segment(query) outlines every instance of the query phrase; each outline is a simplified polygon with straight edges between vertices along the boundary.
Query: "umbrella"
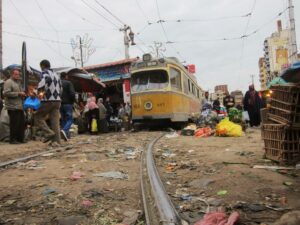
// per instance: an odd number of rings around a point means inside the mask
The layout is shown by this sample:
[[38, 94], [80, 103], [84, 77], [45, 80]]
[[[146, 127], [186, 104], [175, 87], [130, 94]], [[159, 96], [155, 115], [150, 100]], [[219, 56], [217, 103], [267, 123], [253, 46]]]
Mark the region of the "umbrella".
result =
[[282, 84], [287, 84], [287, 82], [283, 79], [280, 77], [275, 77], [273, 80], [268, 83], [267, 88], [269, 89], [272, 85], [279, 84], [284, 85]]
[[105, 88], [105, 84], [100, 81], [95, 75], [87, 72], [87, 71], [78, 68], [64, 67], [60, 67], [62, 68], [58, 68], [52, 69], [59, 74], [64, 73], [68, 75], [69, 80], [73, 83], [75, 91], [78, 92], [98, 92], [102, 90]]
[[282, 77], [285, 81], [293, 83], [299, 83], [300, 81], [300, 61], [297, 62], [291, 65], [291, 67], [287, 69], [281, 74], [281, 79]]

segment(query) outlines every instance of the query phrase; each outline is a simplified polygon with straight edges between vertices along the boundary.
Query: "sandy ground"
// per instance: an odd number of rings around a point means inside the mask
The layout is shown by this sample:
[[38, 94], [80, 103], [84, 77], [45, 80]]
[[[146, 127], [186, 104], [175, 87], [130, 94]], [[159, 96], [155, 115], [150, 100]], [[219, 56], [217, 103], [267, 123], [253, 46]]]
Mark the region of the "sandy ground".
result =
[[[61, 224], [66, 225], [77, 224], [97, 224], [105, 225], [114, 224], [128, 218], [133, 217], [139, 213], [142, 207], [140, 199], [140, 162], [139, 153], [152, 138], [158, 136], [158, 132], [141, 132], [137, 133], [114, 133], [97, 136], [78, 136], [71, 141], [73, 147], [68, 150], [42, 156], [28, 162], [20, 163], [0, 171], [0, 224]], [[17, 146], [1, 144], [1, 161], [28, 154], [30, 152], [45, 150], [48, 146], [35, 142]], [[127, 175], [128, 179], [113, 179], [94, 176], [96, 173], [117, 171]], [[76, 180], [69, 179], [73, 172], [79, 172], [85, 175]]]
[[[254, 169], [253, 165], [277, 165], [267, 160], [262, 159], [264, 152], [259, 129], [253, 129], [248, 131], [244, 137], [235, 138], [225, 137], [218, 137], [198, 138], [187, 136], [180, 136], [176, 138], [163, 138], [156, 144], [155, 151], [155, 156], [157, 164], [167, 191], [175, 204], [175, 207], [180, 210], [180, 215], [192, 224], [202, 218], [207, 209], [207, 202], [210, 206], [210, 211], [223, 210], [227, 212], [231, 212], [237, 210], [241, 216], [241, 220], [240, 224], [254, 225], [255, 224], [270, 224], [280, 217], [283, 213], [293, 210], [300, 210], [300, 172], [295, 170], [288, 171], [284, 170], [278, 172], [262, 169]], [[224, 192], [218, 195], [219, 190]], [[267, 206], [274, 209], [266, 208]]]

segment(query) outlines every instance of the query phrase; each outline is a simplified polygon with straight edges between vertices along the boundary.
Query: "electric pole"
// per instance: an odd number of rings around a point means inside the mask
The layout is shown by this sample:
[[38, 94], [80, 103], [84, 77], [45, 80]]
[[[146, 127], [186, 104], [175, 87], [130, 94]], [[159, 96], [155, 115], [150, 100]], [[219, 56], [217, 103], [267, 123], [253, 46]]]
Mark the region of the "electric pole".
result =
[[289, 11], [290, 29], [290, 34], [291, 38], [290, 43], [291, 47], [289, 49], [289, 54], [290, 62], [291, 64], [297, 61], [297, 45], [296, 40], [295, 23], [294, 12], [294, 8], [292, 0], [289, 0]]
[[2, 36], [2, 0], [0, 0], [0, 68], [2, 71], [3, 67], [3, 56], [2, 58], [3, 54], [3, 50], [2, 39], [3, 41]]
[[73, 56], [70, 58], [75, 61], [75, 66], [76, 68], [78, 64], [79, 65], [82, 67], [84, 66], [84, 62], [85, 64], [89, 59], [90, 56], [94, 53], [96, 49], [93, 47], [92, 46], [93, 39], [88, 36], [88, 34], [85, 34], [82, 39], [82, 37], [81, 36], [77, 35], [75, 39], [73, 37], [71, 40], [71, 44], [73, 52]]
[[[131, 42], [131, 45], [135, 45], [134, 40], [134, 34], [131, 29], [130, 26], [126, 25], [124, 25], [124, 27], [120, 29], [121, 33], [122, 31], [124, 35], [124, 39], [125, 55], [125, 59], [129, 59], [130, 58], [129, 53], [129, 47]], [[129, 32], [127, 35], [128, 30]]]
[[82, 46], [82, 41], [81, 36], [79, 40], [80, 48], [80, 54], [81, 64], [82, 69], [83, 67], [83, 59]]

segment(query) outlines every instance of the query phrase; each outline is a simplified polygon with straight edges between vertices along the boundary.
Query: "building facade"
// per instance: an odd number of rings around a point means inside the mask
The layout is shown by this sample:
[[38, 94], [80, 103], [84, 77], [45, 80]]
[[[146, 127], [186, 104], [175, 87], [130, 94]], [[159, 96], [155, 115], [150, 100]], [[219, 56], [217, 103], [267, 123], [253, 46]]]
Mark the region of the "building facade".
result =
[[[275, 32], [269, 37], [265, 39], [264, 44], [264, 60], [259, 60], [260, 75], [261, 85], [263, 87], [276, 77], [280, 75], [280, 74], [284, 69], [288, 68], [290, 64], [289, 59], [289, 54], [291, 46], [290, 41], [291, 34], [290, 29], [282, 29], [282, 24], [280, 20], [277, 23], [277, 32]], [[266, 78], [265, 76], [264, 72], [266, 74]]]
[[261, 90], [263, 90], [267, 89], [267, 69], [265, 60], [263, 57], [259, 59], [259, 79], [261, 86]]

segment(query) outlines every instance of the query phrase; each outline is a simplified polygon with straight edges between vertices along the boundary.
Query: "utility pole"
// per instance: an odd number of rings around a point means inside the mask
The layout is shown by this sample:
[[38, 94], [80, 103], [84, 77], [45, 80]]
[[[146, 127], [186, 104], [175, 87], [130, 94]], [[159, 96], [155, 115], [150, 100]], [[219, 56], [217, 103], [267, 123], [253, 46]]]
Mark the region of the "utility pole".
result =
[[3, 54], [3, 50], [2, 39], [3, 41], [2, 36], [2, 0], [0, 0], [0, 68], [2, 71], [3, 67], [3, 56], [2, 58]]
[[[121, 33], [122, 31], [124, 35], [124, 39], [125, 55], [125, 59], [129, 59], [130, 57], [129, 52], [129, 47], [131, 42], [131, 45], [135, 45], [134, 40], [134, 34], [131, 29], [130, 26], [126, 25], [124, 25], [124, 27], [120, 29]], [[129, 34], [127, 34], [127, 33], [129, 29]]]
[[74, 60], [75, 64], [75, 67], [77, 67], [77, 65], [81, 65], [82, 68], [87, 61], [88, 61], [90, 56], [94, 53], [96, 49], [93, 47], [92, 46], [93, 39], [88, 36], [88, 34], [84, 34], [83, 38], [79, 35], [77, 35], [75, 39], [73, 37], [71, 40], [71, 44], [73, 52], [73, 56], [71, 56], [71, 59]]
[[289, 49], [289, 54], [290, 62], [291, 64], [297, 61], [297, 45], [296, 40], [295, 23], [294, 12], [294, 8], [292, 0], [289, 0], [289, 11], [290, 29], [290, 36], [291, 38], [290, 43], [291, 47]]

